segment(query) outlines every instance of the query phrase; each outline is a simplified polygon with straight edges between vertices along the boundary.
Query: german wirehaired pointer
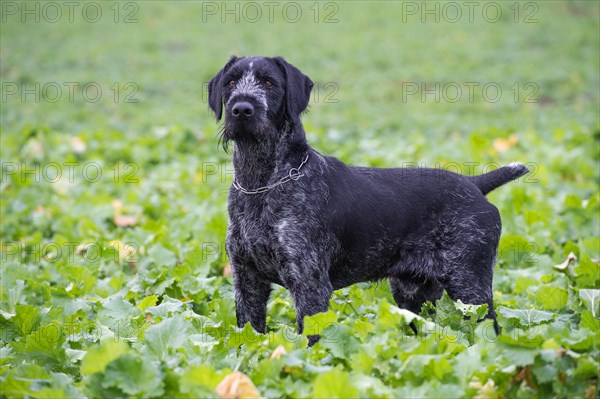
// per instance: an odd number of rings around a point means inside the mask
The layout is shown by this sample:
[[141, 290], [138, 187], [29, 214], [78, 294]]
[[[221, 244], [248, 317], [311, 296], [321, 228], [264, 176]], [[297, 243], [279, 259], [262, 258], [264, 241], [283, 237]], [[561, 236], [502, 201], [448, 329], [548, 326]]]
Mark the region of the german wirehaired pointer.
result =
[[[488, 304], [488, 317], [497, 325], [492, 300], [492, 276], [501, 230], [501, 221], [497, 208], [488, 202], [485, 195], [494, 189], [527, 173], [528, 169], [522, 164], [516, 163], [479, 176], [469, 177], [437, 169], [411, 168], [384, 169], [348, 166], [335, 158], [322, 155], [307, 144], [300, 116], [307, 108], [313, 84], [310, 78], [280, 57], [233, 57], [209, 83], [209, 104], [218, 119], [225, 118], [221, 139], [226, 150], [230, 141], [235, 141], [233, 157], [235, 177], [229, 192], [228, 210], [229, 216], [226, 245], [233, 273], [237, 322], [241, 328], [247, 321], [259, 332], [265, 332], [267, 303], [273, 282], [290, 290], [295, 306], [298, 331], [302, 333], [304, 316], [326, 311], [332, 291], [355, 283], [389, 278], [393, 296], [398, 306], [418, 313], [425, 301], [438, 299], [445, 289], [452, 299], [471, 304]], [[311, 335], [308, 342], [313, 343], [319, 338]]]

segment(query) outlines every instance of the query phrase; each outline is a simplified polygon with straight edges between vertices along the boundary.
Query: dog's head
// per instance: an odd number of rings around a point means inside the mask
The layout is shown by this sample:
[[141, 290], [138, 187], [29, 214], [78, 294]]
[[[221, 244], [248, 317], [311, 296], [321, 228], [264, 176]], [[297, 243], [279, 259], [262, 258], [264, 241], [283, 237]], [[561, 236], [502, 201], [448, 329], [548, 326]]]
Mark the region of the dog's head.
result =
[[209, 83], [209, 105], [219, 121], [225, 113], [223, 140], [225, 147], [230, 140], [255, 140], [259, 141], [270, 138], [278, 139], [278, 137], [267, 137], [266, 135], [275, 136], [291, 124], [300, 123], [300, 116], [307, 108], [313, 83], [306, 75], [280, 57], [233, 57]]

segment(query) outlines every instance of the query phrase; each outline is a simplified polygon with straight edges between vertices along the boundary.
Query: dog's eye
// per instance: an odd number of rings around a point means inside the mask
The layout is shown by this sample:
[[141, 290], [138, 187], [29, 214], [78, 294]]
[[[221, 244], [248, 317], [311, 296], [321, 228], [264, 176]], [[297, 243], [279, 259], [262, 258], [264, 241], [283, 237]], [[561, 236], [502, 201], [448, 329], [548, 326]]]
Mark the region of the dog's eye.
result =
[[265, 87], [267, 88], [271, 88], [273, 87], [273, 83], [271, 81], [267, 80], [266, 80], [264, 84]]
[[231, 88], [235, 88], [236, 84], [237, 83], [233, 80], [231, 80], [228, 84], [229, 87]]

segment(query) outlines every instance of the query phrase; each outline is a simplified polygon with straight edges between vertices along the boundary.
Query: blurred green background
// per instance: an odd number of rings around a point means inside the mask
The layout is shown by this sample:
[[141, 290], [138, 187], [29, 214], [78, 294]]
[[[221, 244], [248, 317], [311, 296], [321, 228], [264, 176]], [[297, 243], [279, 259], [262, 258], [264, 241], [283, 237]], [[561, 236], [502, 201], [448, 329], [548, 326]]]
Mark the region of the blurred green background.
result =
[[[346, 373], [362, 373], [375, 380], [348, 379], [346, 396], [473, 396], [483, 389], [468, 385], [472, 378], [497, 381], [491, 392], [507, 395], [583, 395], [597, 383], [598, 350], [585, 331], [597, 332], [597, 318], [584, 328], [579, 323], [589, 313], [578, 289], [598, 289], [597, 259], [600, 255], [598, 210], [600, 71], [599, 5], [597, 1], [416, 2], [407, 1], [279, 2], [122, 1], [74, 2], [1, 1], [0, 33], [2, 213], [2, 380], [6, 396], [88, 395], [95, 396], [210, 395], [221, 377], [236, 367], [249, 374], [264, 396], [340, 395], [327, 381], [345, 381]], [[394, 353], [376, 355], [364, 346], [374, 337], [358, 335], [361, 345], [342, 353], [319, 343], [313, 353], [287, 343], [286, 372], [269, 362], [268, 355], [280, 341], [240, 349], [210, 331], [200, 331], [198, 318], [220, 324], [227, 331], [235, 331], [233, 300], [223, 247], [226, 225], [226, 195], [232, 176], [231, 158], [216, 145], [219, 128], [207, 105], [207, 83], [232, 55], [282, 55], [316, 82], [309, 111], [303, 118], [309, 142], [320, 151], [353, 164], [390, 167], [415, 164], [472, 173], [517, 160], [528, 164], [534, 173], [489, 195], [502, 213], [504, 229], [495, 281], [495, 304], [510, 309], [540, 309], [550, 315], [535, 327], [540, 340], [528, 346], [528, 360], [516, 360], [506, 348], [494, 346], [480, 352], [481, 363], [459, 375], [438, 371], [403, 372], [390, 360]], [[128, 349], [100, 346], [117, 360], [86, 368], [82, 360], [99, 339], [62, 339], [31, 347], [26, 338], [50, 323], [76, 323], [75, 334], [83, 332], [82, 320], [92, 321], [98, 330], [135, 343]], [[342, 326], [376, 322], [391, 299], [386, 283], [339, 291], [332, 304]], [[277, 290], [270, 306], [269, 329], [278, 333], [294, 329], [294, 314], [287, 291]], [[442, 357], [455, 366], [455, 354], [467, 348], [419, 346], [409, 339], [397, 351]], [[114, 375], [131, 369], [119, 350], [149, 363], [126, 388]], [[577, 350], [586, 356], [556, 364], [540, 355], [543, 347]], [[161, 325], [186, 334], [157, 353], [153, 342]], [[572, 252], [578, 257], [578, 280], [552, 268]], [[531, 384], [514, 376], [529, 367], [540, 367]], [[100, 256], [86, 256], [85, 243], [95, 243]], [[46, 383], [43, 394], [39, 385], [18, 382], [33, 377]], [[358, 306], [362, 319], [342, 304], [352, 301]], [[210, 336], [208, 348], [198, 344], [197, 334]], [[125, 332], [114, 325], [124, 322], [132, 328]], [[579, 340], [565, 341], [575, 328]], [[506, 327], [510, 319], [500, 312], [501, 323]], [[382, 346], [394, 346], [392, 333]], [[146, 387], [144, 380], [158, 381], [156, 386]], [[293, 371], [303, 363], [303, 373]]]

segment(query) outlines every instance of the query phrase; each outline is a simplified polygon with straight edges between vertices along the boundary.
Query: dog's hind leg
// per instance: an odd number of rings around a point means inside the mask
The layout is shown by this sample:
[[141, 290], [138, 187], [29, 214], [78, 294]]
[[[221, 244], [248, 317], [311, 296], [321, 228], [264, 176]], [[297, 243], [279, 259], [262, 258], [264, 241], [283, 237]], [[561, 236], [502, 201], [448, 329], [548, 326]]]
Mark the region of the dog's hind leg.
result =
[[477, 305], [486, 303], [488, 306], [488, 311], [486, 318], [493, 320], [495, 331], [498, 335], [500, 331], [496, 319], [496, 315], [493, 304], [493, 291], [492, 287], [493, 271], [495, 260], [495, 247], [493, 251], [489, 245], [472, 245], [464, 254], [460, 262], [455, 265], [455, 272], [448, 275], [444, 283], [444, 287], [453, 300], [460, 300], [466, 304], [473, 304]]
[[[390, 277], [390, 285], [393, 297], [398, 307], [409, 310], [415, 314], [419, 314], [423, 304], [427, 301], [434, 301], [440, 298], [443, 292], [443, 288], [438, 283], [431, 280], [411, 279], [396, 277]], [[412, 322], [410, 326], [414, 333], [418, 334], [416, 326]]]
[[460, 300], [466, 304], [488, 304], [488, 310], [486, 318], [493, 319], [495, 332], [499, 334], [500, 330], [496, 320], [496, 315], [493, 304], [493, 274], [501, 229], [500, 218], [497, 210], [493, 206], [488, 208], [487, 212], [481, 212], [463, 219], [462, 226], [462, 234], [460, 238], [462, 245], [450, 250], [442, 251], [441, 256], [446, 259], [446, 271], [443, 281], [443, 286], [453, 300]]

